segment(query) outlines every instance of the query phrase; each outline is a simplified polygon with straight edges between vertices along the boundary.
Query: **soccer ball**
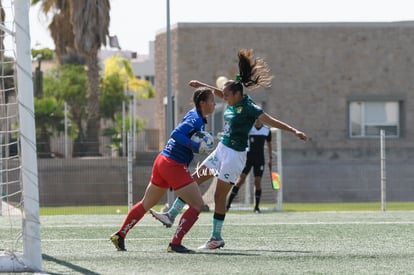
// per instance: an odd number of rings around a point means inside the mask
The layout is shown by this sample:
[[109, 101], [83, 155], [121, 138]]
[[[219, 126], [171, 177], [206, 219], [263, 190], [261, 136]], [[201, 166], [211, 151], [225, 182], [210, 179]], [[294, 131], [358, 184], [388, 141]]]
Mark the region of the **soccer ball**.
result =
[[202, 154], [209, 154], [214, 148], [214, 138], [209, 132], [203, 131], [197, 131], [192, 135], [191, 140], [197, 143], [200, 143], [199, 152], [197, 153]]
[[228, 81], [227, 77], [223, 76], [221, 76], [217, 78], [216, 83], [216, 87], [220, 88], [218, 89], [222, 89], [224, 88], [224, 84]]

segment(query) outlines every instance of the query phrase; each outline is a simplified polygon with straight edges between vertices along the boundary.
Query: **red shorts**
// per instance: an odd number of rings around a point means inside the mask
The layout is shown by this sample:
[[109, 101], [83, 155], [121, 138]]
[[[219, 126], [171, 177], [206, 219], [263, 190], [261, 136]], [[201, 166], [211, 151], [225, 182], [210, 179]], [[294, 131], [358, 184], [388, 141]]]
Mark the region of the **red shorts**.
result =
[[188, 168], [185, 164], [177, 162], [174, 160], [161, 154], [159, 154], [156, 158], [152, 169], [151, 182], [155, 185], [162, 188], [167, 188], [171, 187], [174, 191], [178, 189], [196, 181], [192, 177]]

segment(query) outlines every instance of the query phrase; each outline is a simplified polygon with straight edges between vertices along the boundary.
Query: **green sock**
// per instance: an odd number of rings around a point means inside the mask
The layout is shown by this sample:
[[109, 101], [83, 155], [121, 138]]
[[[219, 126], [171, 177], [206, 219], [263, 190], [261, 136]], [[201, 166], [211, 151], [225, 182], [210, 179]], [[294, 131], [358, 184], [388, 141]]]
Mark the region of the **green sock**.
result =
[[213, 219], [213, 225], [212, 232], [212, 236], [216, 238], [221, 238], [221, 233], [224, 221], [225, 215], [221, 214], [216, 214], [215, 212]]
[[182, 198], [177, 197], [172, 206], [169, 210], [168, 213], [172, 218], [175, 218], [182, 210], [186, 203], [181, 199]]

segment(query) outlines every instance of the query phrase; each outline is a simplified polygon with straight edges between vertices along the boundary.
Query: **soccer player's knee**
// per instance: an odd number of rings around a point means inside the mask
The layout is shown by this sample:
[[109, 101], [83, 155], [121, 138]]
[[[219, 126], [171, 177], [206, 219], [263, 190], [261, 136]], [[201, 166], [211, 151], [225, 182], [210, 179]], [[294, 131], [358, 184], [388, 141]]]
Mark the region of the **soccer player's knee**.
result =
[[202, 201], [200, 201], [195, 203], [191, 206], [199, 212], [201, 212], [204, 208], [205, 203]]

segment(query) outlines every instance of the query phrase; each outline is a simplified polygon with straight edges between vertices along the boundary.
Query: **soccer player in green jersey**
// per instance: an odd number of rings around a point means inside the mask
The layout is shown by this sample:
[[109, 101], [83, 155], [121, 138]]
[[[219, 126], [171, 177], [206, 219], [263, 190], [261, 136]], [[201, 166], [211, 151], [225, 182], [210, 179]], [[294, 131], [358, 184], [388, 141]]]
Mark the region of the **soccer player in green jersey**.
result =
[[233, 187], [230, 194], [226, 207], [228, 211], [231, 206], [232, 201], [237, 195], [240, 188], [245, 182], [248, 175], [252, 167], [253, 168], [255, 191], [255, 202], [254, 213], [261, 213], [259, 206], [262, 192], [261, 183], [265, 165], [265, 152], [264, 148], [266, 142], [269, 154], [268, 160], [269, 167], [271, 167], [272, 155], [272, 147], [271, 142], [272, 136], [270, 128], [263, 124], [260, 120], [256, 120], [256, 121], [249, 133], [249, 138], [247, 152], [247, 157], [245, 166], [236, 183]]
[[[226, 213], [226, 203], [227, 195], [236, 182], [246, 163], [246, 150], [249, 132], [255, 121], [257, 119], [270, 126], [291, 132], [302, 140], [306, 140], [307, 136], [301, 131], [271, 116], [265, 112], [253, 101], [251, 97], [243, 93], [243, 87], [249, 88], [266, 87], [270, 87], [272, 76], [268, 75], [270, 71], [263, 59], [254, 57], [253, 50], [242, 49], [238, 51], [239, 65], [239, 74], [235, 80], [230, 80], [225, 83], [223, 89], [211, 86], [196, 80], [189, 81], [189, 85], [195, 88], [202, 87], [207, 87], [213, 90], [215, 95], [223, 99], [227, 102], [227, 106], [224, 112], [224, 125], [223, 134], [220, 142], [212, 153], [197, 167], [196, 172], [192, 175], [199, 185], [216, 175], [217, 183], [214, 196], [215, 204], [212, 233], [210, 239], [198, 249], [215, 249], [224, 247], [224, 241], [221, 235], [222, 228]], [[181, 211], [185, 204], [182, 199], [177, 198], [167, 213], [162, 213], [150, 210], [151, 214], [166, 226], [169, 227], [173, 224], [175, 218]]]

